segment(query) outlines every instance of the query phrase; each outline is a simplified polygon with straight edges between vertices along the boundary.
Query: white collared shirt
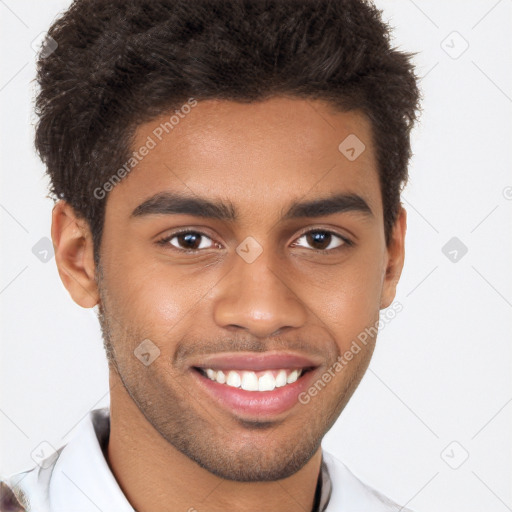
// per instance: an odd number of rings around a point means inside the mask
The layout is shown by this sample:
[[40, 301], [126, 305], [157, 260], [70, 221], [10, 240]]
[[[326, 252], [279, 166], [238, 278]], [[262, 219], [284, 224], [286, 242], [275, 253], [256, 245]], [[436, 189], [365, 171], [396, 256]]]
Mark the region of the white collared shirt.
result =
[[[109, 408], [92, 410], [79, 426], [71, 440], [34, 468], [0, 479], [2, 483], [2, 500], [8, 500], [9, 491], [5, 486], [9, 487], [23, 508], [8, 508], [6, 504], [0, 503], [0, 511], [53, 512], [135, 512], [123, 493], [108, 465], [104, 454], [108, 441], [110, 425]], [[324, 472], [324, 489], [320, 510], [326, 512], [412, 512], [401, 507], [361, 481], [341, 462], [323, 449]], [[330, 494], [324, 490], [330, 488]]]

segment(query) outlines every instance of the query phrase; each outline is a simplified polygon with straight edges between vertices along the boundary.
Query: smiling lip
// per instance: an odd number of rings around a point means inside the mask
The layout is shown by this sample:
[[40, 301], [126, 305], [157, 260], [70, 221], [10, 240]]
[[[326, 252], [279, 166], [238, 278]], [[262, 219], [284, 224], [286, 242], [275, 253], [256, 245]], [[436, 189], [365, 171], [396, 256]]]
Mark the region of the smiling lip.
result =
[[[245, 353], [217, 354], [204, 357], [190, 367], [192, 376], [201, 390], [209, 396], [212, 400], [230, 413], [248, 420], [270, 420], [294, 407], [298, 403], [298, 396], [308, 388], [316, 372], [312, 371], [320, 365], [319, 361], [303, 356], [291, 353]], [[248, 391], [211, 380], [199, 371], [208, 368], [225, 371], [234, 370], [259, 371], [275, 369], [304, 369], [303, 374], [294, 382], [270, 391]]]
[[191, 366], [204, 369], [209, 368], [216, 370], [229, 370], [233, 369], [258, 371], [274, 369], [312, 368], [321, 365], [320, 361], [296, 354], [290, 353], [269, 352], [265, 353], [232, 353], [216, 354], [203, 357], [201, 360]]

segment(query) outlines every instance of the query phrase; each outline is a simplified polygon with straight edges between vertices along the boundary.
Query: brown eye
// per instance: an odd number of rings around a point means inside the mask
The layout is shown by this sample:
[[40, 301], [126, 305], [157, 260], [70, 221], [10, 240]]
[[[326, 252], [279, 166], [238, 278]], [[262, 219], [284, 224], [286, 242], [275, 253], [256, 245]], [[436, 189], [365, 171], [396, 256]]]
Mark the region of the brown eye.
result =
[[[340, 235], [326, 230], [311, 230], [300, 237], [297, 242], [294, 243], [295, 246], [310, 247], [319, 251], [331, 251], [346, 244], [351, 246], [351, 242]], [[304, 239], [307, 245], [306, 246], [298, 242], [303, 239]]]
[[210, 248], [212, 245], [212, 239], [203, 233], [192, 231], [183, 231], [185, 232], [176, 233], [168, 236], [158, 242], [161, 245], [169, 244], [179, 250], [186, 251], [192, 251]]

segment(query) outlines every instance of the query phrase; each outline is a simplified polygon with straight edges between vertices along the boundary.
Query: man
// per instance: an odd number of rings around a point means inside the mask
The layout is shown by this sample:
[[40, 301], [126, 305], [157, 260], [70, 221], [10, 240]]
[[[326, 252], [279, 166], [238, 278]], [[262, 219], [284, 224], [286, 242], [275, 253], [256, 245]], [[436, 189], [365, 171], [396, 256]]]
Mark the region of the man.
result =
[[363, 0], [114, 0], [77, 0], [52, 26], [38, 63], [36, 147], [48, 170], [56, 202], [52, 219], [52, 236], [59, 275], [74, 301], [86, 309], [97, 306], [110, 370], [110, 408], [92, 410], [74, 438], [38, 467], [4, 480], [2, 510], [53, 511], [310, 511], [396, 511], [404, 509], [364, 483], [321, 447], [321, 442], [352, 396], [369, 364], [376, 341], [379, 312], [392, 304], [404, 261], [406, 214], [399, 201], [411, 152], [409, 135], [418, 110], [419, 94], [410, 55], [390, 48], [388, 28], [373, 5]]

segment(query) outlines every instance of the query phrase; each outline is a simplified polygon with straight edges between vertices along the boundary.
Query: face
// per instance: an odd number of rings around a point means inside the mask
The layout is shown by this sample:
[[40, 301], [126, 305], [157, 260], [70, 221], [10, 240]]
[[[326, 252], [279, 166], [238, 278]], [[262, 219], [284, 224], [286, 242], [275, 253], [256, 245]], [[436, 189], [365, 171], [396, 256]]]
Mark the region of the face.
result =
[[[404, 212], [399, 216], [390, 246], [385, 245], [382, 201], [370, 124], [362, 114], [337, 112], [321, 101], [275, 98], [249, 105], [217, 100], [199, 102], [167, 133], [158, 129], [172, 113], [137, 128], [134, 150], [148, 143], [148, 136], [157, 144], [108, 195], [101, 251], [101, 266], [97, 282], [101, 325], [112, 369], [121, 379], [123, 388], [150, 424], [174, 447], [211, 472], [224, 478], [241, 481], [274, 480], [292, 475], [307, 463], [355, 390], [370, 361], [376, 339], [370, 336], [351, 360], [337, 365], [358, 335], [378, 322], [380, 309], [390, 305], [403, 262]], [[366, 146], [363, 152], [349, 159], [337, 146], [353, 134]], [[323, 383], [308, 401], [301, 399], [320, 379]]]

